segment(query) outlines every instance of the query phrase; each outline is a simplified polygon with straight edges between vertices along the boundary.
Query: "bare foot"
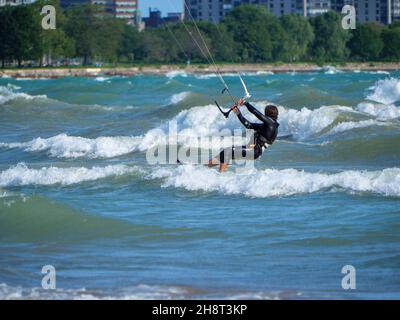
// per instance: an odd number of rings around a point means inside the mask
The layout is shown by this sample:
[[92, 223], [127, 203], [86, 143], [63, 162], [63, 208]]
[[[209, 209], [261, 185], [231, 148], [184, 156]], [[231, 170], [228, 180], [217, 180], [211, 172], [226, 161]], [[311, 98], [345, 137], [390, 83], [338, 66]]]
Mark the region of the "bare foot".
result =
[[207, 167], [212, 167], [218, 165], [219, 165], [219, 161], [216, 159], [210, 159], [207, 165], [209, 166]]

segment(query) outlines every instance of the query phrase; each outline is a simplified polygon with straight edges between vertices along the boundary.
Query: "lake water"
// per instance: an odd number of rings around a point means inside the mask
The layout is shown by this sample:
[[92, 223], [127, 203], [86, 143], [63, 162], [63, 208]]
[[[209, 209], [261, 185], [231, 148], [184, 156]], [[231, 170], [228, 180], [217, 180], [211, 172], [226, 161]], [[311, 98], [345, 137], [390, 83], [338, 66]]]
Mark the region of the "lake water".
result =
[[[400, 298], [400, 72], [341, 72], [331, 68], [319, 72], [278, 74], [258, 73], [242, 75], [253, 97], [251, 101], [261, 110], [268, 101], [279, 105], [280, 138], [249, 169], [234, 165], [224, 173], [198, 165], [151, 164], [145, 159], [148, 151], [165, 143], [170, 121], [177, 125], [178, 136], [171, 145], [192, 147], [199, 138], [218, 137], [222, 129], [242, 129], [241, 124], [233, 113], [227, 121], [212, 103], [217, 98], [223, 106], [229, 103], [228, 97], [220, 95], [221, 85], [216, 75], [196, 75], [177, 72], [156, 76], [38, 79], [0, 78], [0, 298], [242, 298], [266, 299], [331, 298]], [[43, 290], [41, 269], [47, 264], [56, 268], [56, 291]], [[342, 290], [342, 270], [346, 264], [356, 268], [356, 290]], [[227, 74], [225, 78], [234, 94], [240, 96], [243, 92], [238, 76]], [[224, 146], [217, 143], [201, 147], [201, 153], [217, 152]], [[246, 117], [254, 119], [247, 111], [242, 110]]]

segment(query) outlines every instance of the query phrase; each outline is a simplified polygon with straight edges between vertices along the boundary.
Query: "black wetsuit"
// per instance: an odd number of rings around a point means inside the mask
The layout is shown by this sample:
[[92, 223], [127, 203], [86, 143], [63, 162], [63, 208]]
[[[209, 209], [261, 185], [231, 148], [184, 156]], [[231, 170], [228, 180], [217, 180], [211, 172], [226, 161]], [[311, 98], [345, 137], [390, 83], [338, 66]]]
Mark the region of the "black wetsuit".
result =
[[245, 105], [249, 111], [257, 117], [263, 123], [251, 123], [239, 112], [238, 117], [242, 124], [248, 129], [254, 130], [254, 134], [251, 140], [246, 146], [234, 147], [223, 150], [220, 154], [219, 157], [221, 163], [228, 163], [230, 159], [248, 159], [254, 160], [261, 156], [264, 148], [272, 144], [276, 139], [278, 132], [279, 123], [273, 119], [265, 115], [259, 111], [249, 103], [247, 101]]

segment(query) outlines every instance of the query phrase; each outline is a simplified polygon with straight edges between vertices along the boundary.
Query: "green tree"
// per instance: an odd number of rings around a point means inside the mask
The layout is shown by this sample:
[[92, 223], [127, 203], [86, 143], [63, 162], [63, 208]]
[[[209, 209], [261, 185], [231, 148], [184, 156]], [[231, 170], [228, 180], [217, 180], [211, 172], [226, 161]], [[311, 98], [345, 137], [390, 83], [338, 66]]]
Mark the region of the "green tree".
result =
[[143, 44], [143, 52], [144, 56], [142, 58], [147, 62], [165, 62], [167, 53], [167, 49], [166, 44], [163, 38], [157, 34], [156, 30], [149, 30], [143, 34], [142, 42]]
[[20, 68], [23, 60], [32, 60], [39, 59], [42, 53], [42, 49], [40, 37], [41, 33], [41, 26], [38, 22], [38, 13], [34, 6], [28, 6], [18, 6], [11, 9], [10, 12], [9, 22], [12, 27], [12, 31], [9, 39], [11, 46], [9, 49], [10, 58], [16, 59]]
[[227, 16], [223, 22], [226, 26], [233, 34], [233, 38], [236, 43], [236, 49], [238, 54], [242, 61], [260, 62], [270, 60], [272, 59], [272, 46], [271, 37], [268, 28], [268, 20], [274, 19], [275, 17], [267, 11], [266, 7], [251, 5], [241, 5], [232, 10]]
[[233, 38], [233, 34], [228, 31], [225, 24], [217, 24], [209, 22], [204, 21], [199, 24], [199, 28], [202, 34], [208, 41], [208, 45], [211, 52], [213, 56], [216, 61], [229, 61], [231, 62], [239, 60], [235, 48], [235, 43]]
[[[66, 25], [67, 19], [62, 9], [59, 4], [59, 0], [41, 0], [34, 3], [37, 11], [41, 12], [42, 7], [45, 5], [53, 5], [56, 10], [56, 29], [41, 29], [41, 34], [42, 48], [43, 56], [41, 60], [42, 65], [42, 60], [46, 59], [49, 64], [51, 64], [53, 59], [57, 59], [74, 56], [75, 52], [75, 43], [71, 38], [67, 36], [64, 30]], [[41, 24], [41, 19], [44, 17], [39, 15], [39, 18], [37, 23]]]
[[96, 47], [98, 42], [97, 38], [98, 34], [96, 28], [96, 21], [97, 17], [95, 16], [96, 12], [94, 7], [90, 5], [78, 5], [76, 6], [71, 6], [66, 12], [67, 20], [65, 26], [65, 31], [68, 37], [70, 37], [75, 42], [76, 55], [83, 58], [83, 64], [87, 65], [96, 53]]
[[384, 45], [383, 41], [381, 37], [382, 27], [375, 23], [366, 23], [362, 24], [359, 24], [356, 29], [353, 30], [353, 35], [349, 43], [349, 47], [351, 51], [351, 55], [353, 58], [365, 60], [373, 60], [379, 57]]
[[115, 62], [118, 57], [118, 51], [121, 46], [124, 27], [125, 22], [121, 20], [106, 16], [105, 17], [94, 19], [94, 27], [96, 31], [95, 48], [94, 52], [96, 57], [102, 61]]
[[400, 27], [395, 28], [391, 27], [393, 28], [385, 28], [382, 32], [382, 39], [384, 43], [384, 47], [382, 53], [383, 58], [388, 59], [395, 60], [399, 60], [400, 58]]
[[269, 35], [271, 40], [272, 52], [272, 59], [275, 61], [285, 61], [289, 60], [288, 55], [288, 44], [289, 40], [288, 35], [286, 29], [282, 25], [277, 17], [272, 14], [268, 12], [268, 17], [265, 22], [266, 24], [266, 29]]
[[142, 44], [138, 30], [134, 26], [125, 24], [122, 31], [122, 36], [120, 47], [118, 53], [120, 59], [124, 59], [129, 62], [133, 62], [137, 60], [143, 56], [142, 51], [143, 51]]
[[283, 54], [287, 61], [293, 62], [294, 61], [299, 61], [307, 58], [307, 54], [308, 48], [314, 39], [314, 34], [313, 29], [308, 19], [304, 17], [296, 15], [286, 15], [281, 17], [280, 21], [282, 26], [286, 31], [287, 36], [286, 43], [286, 50]]
[[315, 37], [310, 49], [310, 55], [320, 61], [327, 61], [342, 60], [348, 57], [349, 51], [346, 45], [351, 36], [349, 31], [342, 28], [341, 23], [341, 16], [335, 12], [329, 12], [311, 19], [311, 23], [314, 29]]
[[[181, 44], [182, 48], [180, 51], [185, 53], [181, 54], [186, 58], [195, 62], [207, 62], [207, 59], [210, 59], [206, 49], [203, 43], [203, 39], [213, 55], [212, 40], [209, 38], [208, 33], [204, 32], [207, 28], [205, 28], [206, 23], [198, 23], [201, 34], [201, 37], [194, 24], [186, 22], [185, 25], [181, 24], [177, 24], [173, 27], [172, 31], [176, 37], [177, 41]], [[174, 46], [176, 42], [175, 43], [171, 41], [170, 44]]]
[[163, 45], [157, 48], [162, 51], [163, 56], [162, 61], [170, 63], [178, 62], [182, 62], [189, 58], [185, 57], [186, 55], [185, 50], [182, 44], [177, 37], [176, 31], [180, 29], [173, 26], [175, 25], [165, 25], [157, 29], [152, 29], [148, 31], [154, 34], [152, 35], [157, 37], [157, 39], [162, 39]]
[[16, 22], [13, 18], [12, 10], [16, 7], [7, 6], [0, 8], [0, 56], [2, 68], [4, 68], [5, 64], [5, 60], [10, 59], [13, 54], [13, 32], [17, 26], [16, 27]]

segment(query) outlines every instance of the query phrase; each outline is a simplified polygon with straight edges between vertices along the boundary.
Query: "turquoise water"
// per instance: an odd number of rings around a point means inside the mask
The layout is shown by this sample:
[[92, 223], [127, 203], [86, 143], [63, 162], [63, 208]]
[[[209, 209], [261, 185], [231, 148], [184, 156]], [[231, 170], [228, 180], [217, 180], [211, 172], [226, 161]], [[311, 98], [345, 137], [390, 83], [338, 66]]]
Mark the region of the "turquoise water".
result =
[[[312, 73], [275, 74], [261, 73], [244, 75], [255, 105], [261, 109], [268, 101], [280, 105], [280, 139], [255, 163], [255, 167], [241, 170], [239, 165], [234, 165], [224, 174], [198, 165], [148, 164], [146, 155], [151, 148], [163, 145], [168, 134], [168, 122], [176, 122], [179, 135], [171, 145], [191, 146], [201, 137], [218, 137], [222, 129], [239, 130], [241, 126], [235, 116], [226, 121], [213, 104], [214, 99], [227, 104], [229, 99], [220, 95], [221, 86], [216, 76], [179, 73], [156, 76], [43, 79], [39, 80], [0, 78], [0, 298], [262, 298], [296, 299], [301, 298], [400, 298], [400, 72], [340, 72], [332, 68]], [[54, 265], [57, 273], [57, 288], [54, 292], [41, 289], [43, 265]], [[353, 265], [356, 269], [357, 290], [345, 291], [341, 286], [343, 265]], [[226, 79], [235, 94], [240, 95], [242, 90], [237, 76], [227, 74]], [[201, 153], [218, 152], [223, 145], [218, 142], [211, 146], [201, 145]]]

